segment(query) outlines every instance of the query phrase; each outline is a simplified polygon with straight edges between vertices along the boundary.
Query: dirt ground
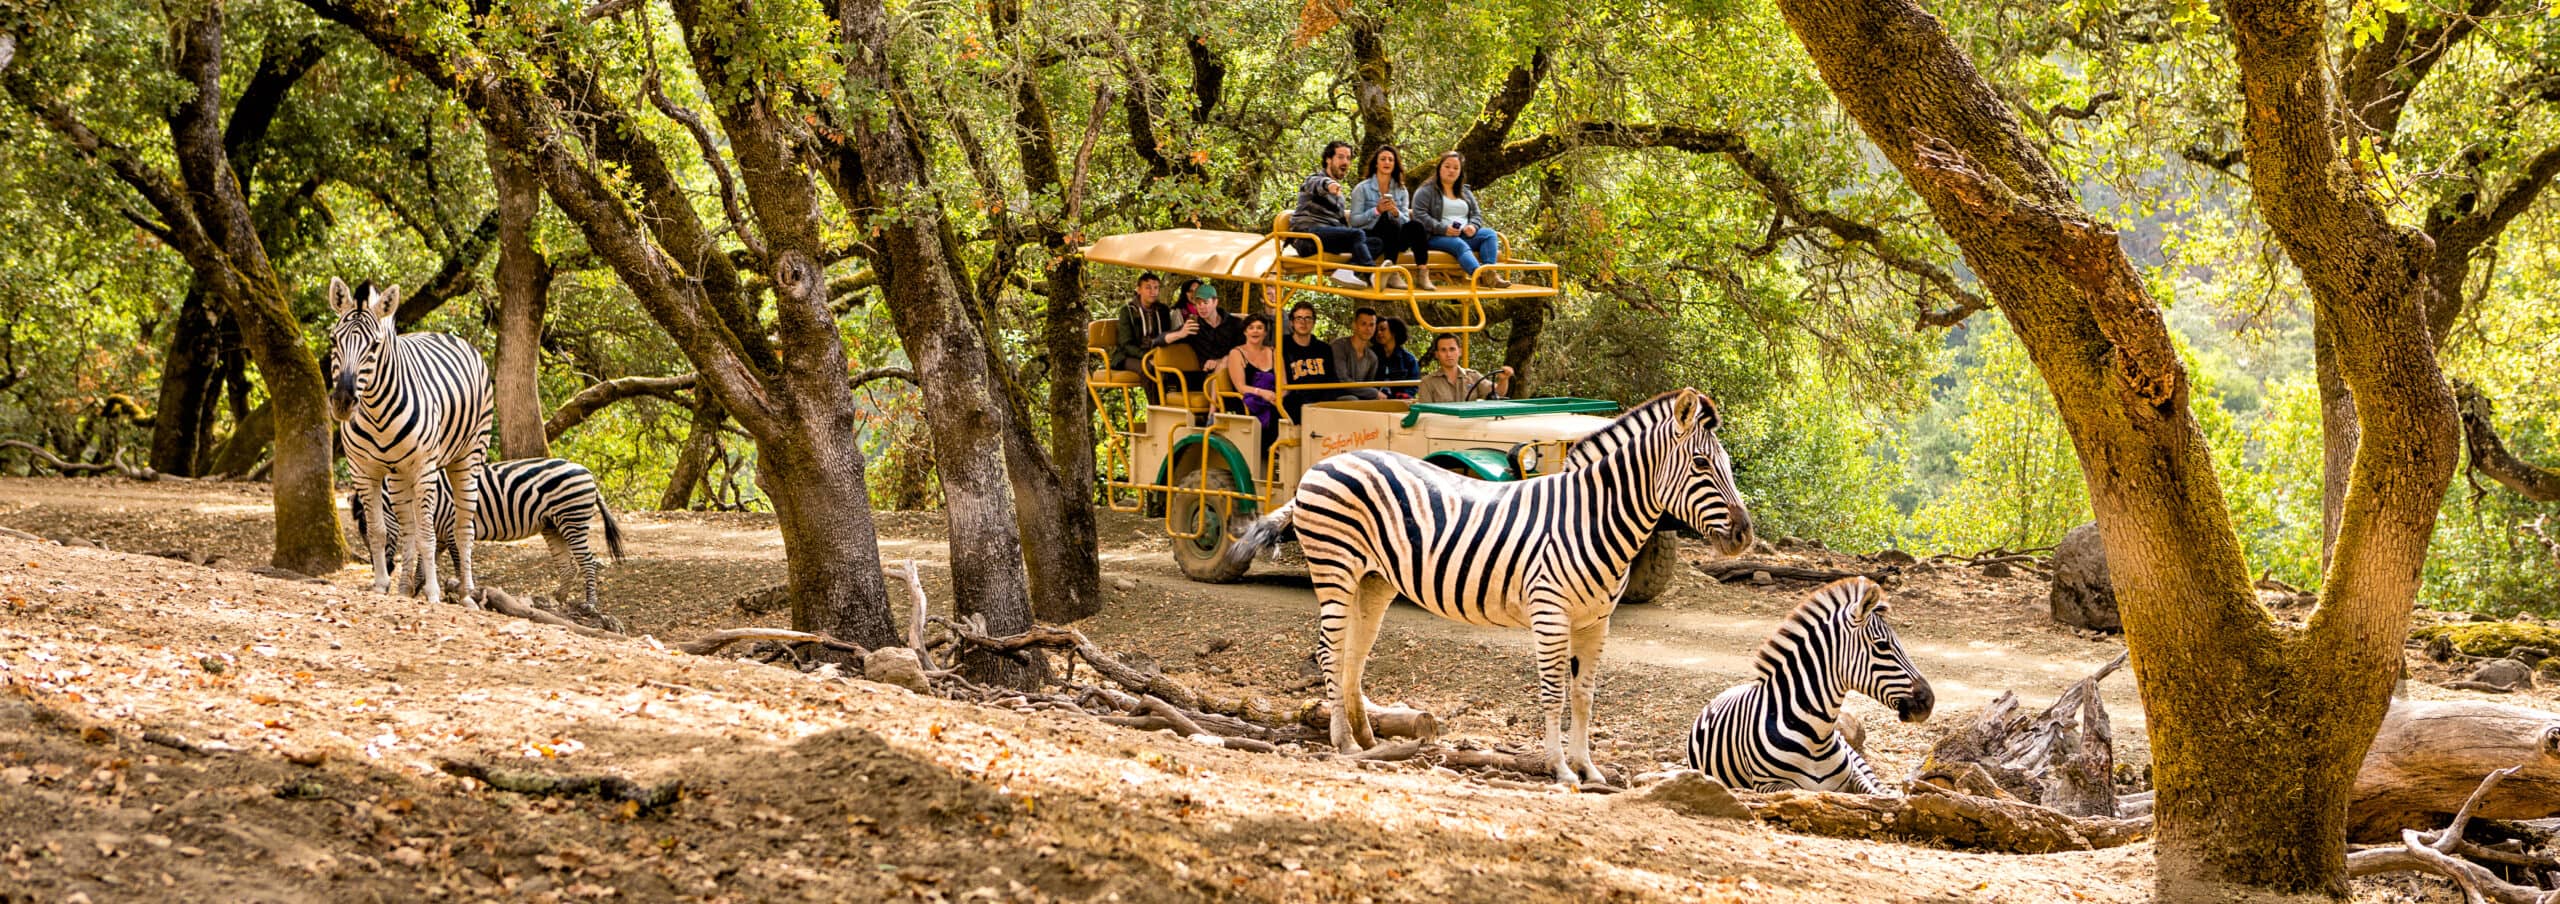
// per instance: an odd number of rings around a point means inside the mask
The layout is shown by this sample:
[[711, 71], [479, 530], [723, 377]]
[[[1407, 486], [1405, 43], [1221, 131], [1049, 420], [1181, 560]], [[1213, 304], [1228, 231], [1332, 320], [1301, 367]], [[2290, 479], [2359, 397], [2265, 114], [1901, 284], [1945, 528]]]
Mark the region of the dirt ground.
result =
[[[1517, 899], [2027, 901], [2148, 899], [2150, 847], [2018, 858], [1833, 840], [1687, 817], [1626, 797], [1511, 790], [1410, 763], [1359, 769], [1311, 758], [1233, 753], [1068, 716], [965, 705], [743, 661], [666, 652], [666, 646], [715, 629], [785, 621], [742, 614], [730, 601], [783, 578], [781, 542], [763, 515], [623, 512], [631, 560], [606, 568], [603, 601], [642, 640], [597, 640], [505, 617], [367, 593], [367, 566], [351, 565], [320, 586], [241, 573], [267, 559], [270, 525], [264, 485], [0, 478], [0, 526], [105, 548], [0, 541], [0, 901], [485, 899], [790, 900], [1336, 900]], [[1313, 607], [1303, 576], [1269, 563], [1235, 586], [1183, 580], [1149, 520], [1113, 515], [1103, 523], [1107, 613], [1077, 626], [1114, 653], [1151, 660], [1190, 686], [1308, 700]], [[1899, 780], [1934, 739], [2004, 689], [2036, 707], [2122, 650], [2118, 640], [2065, 630], [2046, 619], [2043, 582], [1924, 563], [1893, 584], [1897, 631], [1941, 698], [1932, 723], [1907, 726], [1858, 697], [1879, 773]], [[1598, 759], [1639, 772], [1674, 762], [1697, 707], [1747, 674], [1754, 649], [1811, 585], [1719, 585], [1690, 568], [1663, 601], [1618, 612], [1596, 707]], [[1521, 744], [1540, 732], [1526, 635], [1456, 624], [1399, 606], [1370, 666], [1370, 696], [1441, 712], [1452, 736]], [[684, 787], [671, 808], [503, 793], [438, 771], [446, 760]], [[920, 561], [937, 606], [949, 599], [940, 516], [882, 512], [883, 558]], [[483, 580], [513, 589], [550, 591], [559, 578], [539, 540], [483, 547]], [[2121, 762], [2148, 761], [2134, 684], [2120, 676], [2105, 686]], [[222, 557], [205, 567], [134, 554], [169, 549]], [[2363, 887], [2362, 900], [2407, 900], [2397, 881]], [[1849, 560], [1803, 550], [1807, 564]]]

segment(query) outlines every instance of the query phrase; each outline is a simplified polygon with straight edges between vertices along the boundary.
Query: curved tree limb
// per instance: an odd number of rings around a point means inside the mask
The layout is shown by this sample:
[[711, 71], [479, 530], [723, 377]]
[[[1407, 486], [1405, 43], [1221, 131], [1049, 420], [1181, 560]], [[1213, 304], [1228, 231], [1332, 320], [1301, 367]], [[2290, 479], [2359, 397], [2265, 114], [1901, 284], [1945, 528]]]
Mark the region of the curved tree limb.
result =
[[544, 432], [547, 440], [554, 441], [602, 409], [622, 400], [640, 396], [651, 396], [674, 401], [685, 401], [682, 393], [693, 388], [698, 381], [698, 374], [689, 374], [661, 377], [628, 377], [600, 382], [583, 389], [561, 405], [544, 421]]
[[479, 264], [495, 245], [499, 230], [499, 211], [493, 207], [467, 235], [447, 254], [438, 271], [403, 300], [393, 320], [403, 326], [415, 323], [470, 287], [475, 280], [474, 274]]
[[2463, 384], [2457, 387], [2457, 397], [2471, 469], [2534, 502], [2560, 502], [2560, 470], [2545, 468], [2518, 458], [2507, 449], [2493, 426], [2491, 401], [2474, 386]]

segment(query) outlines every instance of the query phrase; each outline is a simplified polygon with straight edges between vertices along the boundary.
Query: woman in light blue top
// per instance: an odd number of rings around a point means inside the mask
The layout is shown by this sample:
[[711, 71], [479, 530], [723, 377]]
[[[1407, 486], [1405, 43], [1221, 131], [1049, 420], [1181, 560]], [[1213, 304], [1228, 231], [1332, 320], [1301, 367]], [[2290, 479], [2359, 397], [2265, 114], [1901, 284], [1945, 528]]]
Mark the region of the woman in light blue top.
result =
[[[1463, 180], [1463, 156], [1452, 150], [1440, 156], [1434, 175], [1413, 193], [1413, 217], [1431, 237], [1429, 248], [1450, 254], [1469, 275], [1487, 263], [1500, 262], [1499, 235], [1485, 222], [1482, 206]], [[1490, 288], [1507, 288], [1510, 284], [1498, 271], [1478, 281]]]
[[1409, 251], [1413, 257], [1417, 288], [1425, 290], [1435, 289], [1427, 271], [1429, 234], [1409, 214], [1411, 207], [1399, 151], [1392, 144], [1379, 148], [1373, 155], [1372, 170], [1352, 189], [1346, 215], [1348, 225], [1367, 232], [1373, 245], [1379, 248], [1379, 263], [1391, 266], [1397, 264], [1399, 255]]

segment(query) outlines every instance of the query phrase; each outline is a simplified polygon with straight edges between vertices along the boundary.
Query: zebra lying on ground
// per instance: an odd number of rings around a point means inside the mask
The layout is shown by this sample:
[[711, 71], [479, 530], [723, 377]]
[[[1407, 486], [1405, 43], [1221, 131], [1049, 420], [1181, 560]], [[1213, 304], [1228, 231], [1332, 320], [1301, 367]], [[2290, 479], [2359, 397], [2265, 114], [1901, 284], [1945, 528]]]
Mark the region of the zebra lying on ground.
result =
[[[483, 460], [491, 419], [491, 382], [484, 362], [475, 348], [450, 334], [397, 334], [392, 318], [399, 306], [400, 290], [376, 291], [368, 282], [360, 295], [333, 277], [327, 295], [339, 318], [331, 330], [333, 362], [331, 406], [342, 424], [341, 441], [362, 504], [377, 504], [385, 490], [409, 541], [399, 556], [410, 563], [429, 603], [442, 601], [442, 586], [436, 575], [436, 533], [425, 529], [424, 483], [427, 473], [441, 471], [464, 501], [452, 536], [459, 582], [467, 605], [479, 607], [469, 596], [476, 588], [471, 555], [477, 494], [473, 471]], [[385, 545], [371, 548], [376, 592], [390, 591], [395, 564]]]
[[[609, 553], [619, 563], [625, 557], [619, 525], [602, 499], [591, 471], [580, 465], [560, 458], [505, 460], [475, 468], [479, 492], [474, 522], [480, 540], [502, 542], [544, 535], [556, 561], [564, 556], [583, 581], [584, 616], [603, 619], [596, 601], [600, 563], [589, 542], [590, 530], [600, 530]], [[426, 503], [440, 540], [449, 540], [455, 527], [454, 507], [440, 472], [430, 479]], [[350, 507], [359, 537], [369, 537], [369, 522], [361, 498], [353, 498]], [[398, 521], [385, 521], [388, 544], [396, 546], [402, 535]]]
[[1704, 709], [1692, 729], [1687, 749], [1691, 767], [1741, 790], [1842, 790], [1871, 795], [1892, 794], [1839, 731], [1840, 706], [1848, 691], [1860, 692], [1895, 710], [1904, 722], [1924, 722], [1934, 707], [1934, 692], [1911, 663], [1884, 617], [1888, 607], [1883, 590], [1867, 577], [1851, 577], [1823, 586], [1801, 603], [1759, 649], [1756, 679], [1723, 692]]
[[[1225, 554], [1239, 565], [1294, 524], [1320, 604], [1317, 656], [1334, 706], [1330, 737], [1345, 752], [1375, 744], [1361, 698], [1361, 675], [1385, 611], [1398, 594], [1443, 617], [1479, 625], [1530, 628], [1534, 636], [1541, 702], [1547, 709], [1545, 746], [1560, 782], [1604, 779], [1589, 757], [1590, 704], [1608, 622], [1633, 560], [1667, 513], [1702, 529], [1721, 554], [1732, 555], [1752, 543], [1750, 518], [1732, 484], [1730, 460], [1715, 434], [1720, 421], [1711, 399], [1685, 388], [1641, 404], [1580, 442], [1570, 470], [1517, 482], [1495, 483], [1464, 478], [1406, 455], [1366, 450], [1327, 458], [1305, 473], [1292, 501], [1249, 526]], [[1561, 733], [1569, 683], [1572, 749], [1565, 751]]]

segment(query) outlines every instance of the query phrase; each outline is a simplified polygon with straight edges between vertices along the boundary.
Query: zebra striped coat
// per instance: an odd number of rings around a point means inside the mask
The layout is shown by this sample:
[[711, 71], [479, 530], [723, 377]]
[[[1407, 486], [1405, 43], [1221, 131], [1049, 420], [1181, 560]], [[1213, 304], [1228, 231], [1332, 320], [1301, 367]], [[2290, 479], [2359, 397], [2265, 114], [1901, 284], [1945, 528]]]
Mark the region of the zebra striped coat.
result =
[[[331, 331], [333, 367], [332, 408], [343, 423], [341, 439], [360, 502], [371, 505], [386, 494], [405, 529], [401, 558], [410, 563], [429, 603], [442, 601], [442, 587], [436, 576], [435, 533], [425, 529], [424, 483], [427, 472], [441, 471], [463, 499], [453, 536], [458, 576], [467, 603], [476, 586], [471, 556], [478, 491], [472, 470], [483, 461], [491, 419], [491, 382], [481, 354], [466, 342], [447, 334], [397, 334], [392, 319], [401, 298], [397, 286], [383, 292], [366, 285], [361, 297], [333, 277], [328, 296], [339, 318]], [[376, 592], [390, 591], [394, 561], [383, 543], [372, 548]]]
[[1934, 706], [1934, 692], [1910, 661], [1884, 617], [1888, 607], [1883, 589], [1865, 577], [1852, 577], [1820, 587], [1791, 613], [1758, 652], [1757, 678], [1723, 692], [1704, 709], [1692, 729], [1687, 747], [1690, 766], [1739, 790], [1839, 790], [1871, 795], [1895, 793], [1878, 780], [1862, 756], [1846, 742], [1839, 727], [1841, 703], [1849, 691], [1857, 691], [1895, 709], [1904, 722], [1926, 720]]
[[[480, 492], [474, 518], [476, 540], [498, 542], [518, 540], [541, 534], [548, 542], [555, 559], [565, 559], [584, 581], [584, 615], [602, 620], [596, 601], [600, 561], [590, 545], [590, 531], [600, 531], [611, 555], [618, 562], [625, 558], [619, 524], [603, 501], [591, 471], [563, 458], [509, 460], [485, 464], [474, 470]], [[456, 521], [449, 490], [441, 472], [431, 473], [427, 490], [427, 506], [440, 542], [451, 544]], [[370, 537], [366, 507], [360, 498], [351, 498], [350, 505], [359, 537]], [[388, 545], [397, 548], [401, 535], [397, 520], [384, 521]]]
[[[1546, 748], [1562, 782], [1603, 778], [1588, 756], [1591, 697], [1608, 622], [1633, 561], [1666, 512], [1704, 529], [1720, 551], [1730, 555], [1751, 543], [1750, 520], [1732, 484], [1730, 462], [1716, 435], [1719, 420], [1711, 399], [1686, 388], [1648, 400], [1582, 441], [1570, 470], [1519, 482], [1495, 483], [1461, 477], [1408, 456], [1376, 450], [1325, 458], [1303, 476], [1292, 501], [1247, 528], [1226, 553], [1239, 564], [1294, 524], [1320, 604], [1317, 656], [1334, 706], [1332, 740], [1344, 751], [1374, 744], [1360, 689], [1363, 668], [1388, 605], [1399, 594], [1440, 616], [1473, 624], [1531, 629], [1535, 646], [1541, 704], [1547, 708]], [[1562, 739], [1569, 692], [1572, 745], [1568, 752]]]

